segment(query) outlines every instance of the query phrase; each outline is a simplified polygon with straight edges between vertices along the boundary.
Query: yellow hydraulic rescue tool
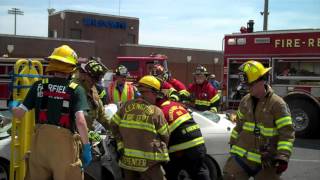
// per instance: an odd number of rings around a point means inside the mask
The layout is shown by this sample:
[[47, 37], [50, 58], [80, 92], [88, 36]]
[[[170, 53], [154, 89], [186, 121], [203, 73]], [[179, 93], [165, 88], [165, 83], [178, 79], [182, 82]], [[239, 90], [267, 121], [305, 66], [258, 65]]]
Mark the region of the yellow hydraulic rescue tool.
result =
[[[35, 119], [34, 110], [25, 113], [24, 117], [20, 119], [14, 118], [13, 119], [11, 135], [12, 139], [11, 143], [10, 166], [10, 180], [23, 180], [25, 175], [26, 169], [26, 165], [25, 160], [29, 150], [30, 150], [30, 143], [33, 130], [35, 123]], [[26, 96], [30, 88], [34, 82], [40, 80], [43, 74], [43, 67], [40, 61], [36, 60], [24, 59], [20, 59], [15, 63], [14, 69], [13, 100], [20, 102], [22, 102]]]

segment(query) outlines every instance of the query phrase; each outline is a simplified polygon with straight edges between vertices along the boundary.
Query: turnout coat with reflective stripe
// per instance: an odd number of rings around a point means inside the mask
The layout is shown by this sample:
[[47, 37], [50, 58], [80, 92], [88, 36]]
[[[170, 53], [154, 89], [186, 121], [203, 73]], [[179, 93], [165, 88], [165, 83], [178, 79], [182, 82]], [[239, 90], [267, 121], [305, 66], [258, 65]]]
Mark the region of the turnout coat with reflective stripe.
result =
[[[241, 100], [237, 114], [237, 124], [231, 135], [230, 144], [233, 145], [231, 149], [231, 153], [246, 158], [251, 161], [258, 163], [261, 163], [261, 156], [260, 147], [264, 146], [268, 147], [274, 158], [281, 159], [287, 161], [292, 153], [294, 138], [294, 131], [290, 112], [288, 106], [283, 99], [274, 93], [270, 86], [266, 86], [267, 91], [267, 95], [263, 98], [259, 100], [256, 106], [255, 114], [254, 116], [252, 98], [249, 93]], [[255, 136], [254, 131], [255, 127], [260, 131], [260, 137]]]
[[206, 81], [201, 84], [198, 84], [194, 83], [189, 85], [188, 90], [190, 93], [191, 99], [194, 99], [195, 108], [198, 110], [202, 111], [209, 110], [213, 110], [217, 111], [217, 109], [219, 105], [220, 95], [216, 89], [207, 81]]
[[149, 103], [139, 98], [126, 102], [122, 108], [114, 115], [111, 121], [111, 130], [116, 139], [119, 152], [123, 153], [119, 161], [120, 168], [143, 172], [156, 163], [169, 161], [168, 151], [167, 147], [169, 139], [169, 130], [168, 125], [161, 110], [157, 106], [149, 104]]
[[169, 125], [169, 129], [171, 134], [170, 138], [169, 149], [170, 153], [187, 149], [202, 145], [205, 143], [204, 139], [202, 136], [199, 125], [194, 121], [191, 115], [180, 103], [168, 100], [166, 101], [159, 101], [157, 104], [162, 110]]
[[168, 84], [169, 82], [173, 87], [174, 88], [175, 88], [180, 96], [182, 96], [189, 97], [190, 95], [190, 94], [187, 90], [186, 86], [180, 81], [174, 78], [172, 78], [168, 80]]

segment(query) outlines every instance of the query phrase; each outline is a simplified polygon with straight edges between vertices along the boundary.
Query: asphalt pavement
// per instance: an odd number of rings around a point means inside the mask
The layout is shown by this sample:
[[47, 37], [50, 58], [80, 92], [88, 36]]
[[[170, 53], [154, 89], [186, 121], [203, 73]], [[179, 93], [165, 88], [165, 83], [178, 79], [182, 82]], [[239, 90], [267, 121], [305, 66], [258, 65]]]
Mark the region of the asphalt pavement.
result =
[[291, 158], [289, 164], [288, 170], [282, 175], [282, 179], [287, 180], [320, 180], [320, 139], [296, 139], [296, 140], [294, 144], [294, 150]]

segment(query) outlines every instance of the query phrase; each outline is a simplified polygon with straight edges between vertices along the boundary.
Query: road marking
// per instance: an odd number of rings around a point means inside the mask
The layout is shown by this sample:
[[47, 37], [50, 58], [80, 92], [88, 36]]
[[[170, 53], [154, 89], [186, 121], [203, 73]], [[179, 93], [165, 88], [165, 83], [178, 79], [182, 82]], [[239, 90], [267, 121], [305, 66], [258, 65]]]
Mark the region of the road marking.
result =
[[290, 159], [290, 161], [294, 161], [303, 162], [311, 162], [320, 163], [320, 160], [311, 160], [297, 159]]

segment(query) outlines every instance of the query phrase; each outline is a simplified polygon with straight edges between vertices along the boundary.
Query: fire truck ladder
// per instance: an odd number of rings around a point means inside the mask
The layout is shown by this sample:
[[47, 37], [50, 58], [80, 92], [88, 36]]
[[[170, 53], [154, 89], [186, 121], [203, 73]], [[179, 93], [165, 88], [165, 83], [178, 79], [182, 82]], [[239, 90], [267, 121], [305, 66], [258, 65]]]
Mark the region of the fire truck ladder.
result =
[[[34, 110], [25, 113], [24, 117], [20, 119], [13, 118], [11, 135], [12, 141], [11, 140], [10, 169], [10, 180], [23, 180], [25, 175], [26, 169], [26, 160], [29, 154], [31, 138], [33, 131], [35, 120]], [[14, 66], [13, 87], [13, 100], [17, 101], [22, 102], [26, 96], [32, 84], [36, 81], [40, 80], [43, 74], [43, 67], [40, 61], [27, 59], [19, 59]]]

